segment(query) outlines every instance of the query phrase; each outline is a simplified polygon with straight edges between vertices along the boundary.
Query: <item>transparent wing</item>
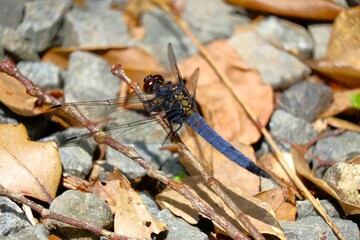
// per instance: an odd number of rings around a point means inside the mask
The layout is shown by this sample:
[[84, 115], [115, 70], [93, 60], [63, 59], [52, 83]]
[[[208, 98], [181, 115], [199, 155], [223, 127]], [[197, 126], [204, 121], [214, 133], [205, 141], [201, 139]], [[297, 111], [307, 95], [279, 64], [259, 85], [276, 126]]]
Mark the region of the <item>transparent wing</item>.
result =
[[181, 86], [185, 87], [185, 85], [182, 77], [178, 67], [177, 62], [173, 48], [170, 42], [168, 45], [168, 58], [171, 70], [172, 73], [175, 78], [176, 82], [177, 83]]
[[196, 94], [196, 90], [199, 77], [199, 68], [197, 68], [192, 74], [190, 78], [186, 83], [186, 87], [189, 94], [193, 99], [195, 102]]
[[[136, 121], [129, 115], [127, 110], [134, 110], [140, 112], [147, 113], [144, 108], [143, 104], [136, 95], [130, 97], [96, 101], [89, 101], [68, 103], [61, 105], [55, 106], [51, 108], [45, 113], [45, 117], [51, 120], [56, 121], [62, 121], [68, 123], [70, 126], [79, 125], [67, 114], [61, 109], [75, 109], [81, 113], [87, 118], [93, 122], [96, 126], [100, 125], [105, 125], [109, 122], [113, 121], [120, 116], [125, 119], [129, 122]], [[148, 99], [152, 98], [151, 95], [145, 94], [143, 95]]]
[[168, 49], [168, 55], [170, 67], [171, 67], [171, 71], [176, 80], [176, 84], [177, 83], [182, 87], [186, 87], [186, 88], [188, 92], [191, 97], [195, 98], [195, 94], [198, 80], [199, 76], [199, 68], [196, 69], [191, 76], [189, 80], [185, 82], [178, 67], [177, 62], [174, 51], [171, 44], [169, 42]]

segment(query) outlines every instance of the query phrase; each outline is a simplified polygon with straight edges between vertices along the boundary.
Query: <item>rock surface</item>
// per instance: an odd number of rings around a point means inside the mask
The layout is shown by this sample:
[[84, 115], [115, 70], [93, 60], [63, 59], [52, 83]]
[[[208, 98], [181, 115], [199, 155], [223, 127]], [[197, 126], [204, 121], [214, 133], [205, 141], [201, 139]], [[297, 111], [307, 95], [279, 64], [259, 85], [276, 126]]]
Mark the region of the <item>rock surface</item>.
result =
[[330, 106], [333, 98], [333, 94], [331, 88], [321, 83], [314, 83], [307, 81], [303, 81], [293, 85], [288, 89], [284, 91], [280, 98], [280, 107], [290, 113], [294, 116], [304, 119], [309, 122], [314, 121], [317, 117], [321, 113]]
[[308, 59], [312, 57], [312, 54], [314, 46], [313, 40], [310, 35], [308, 31], [303, 27], [292, 22], [287, 21], [283, 19], [280, 19], [274, 16], [271, 16], [260, 22], [255, 31], [265, 39], [267, 39], [270, 43], [280, 47], [285, 50], [293, 53], [299, 56], [304, 59]]
[[65, 47], [75, 46], [84, 47], [91, 47], [95, 48], [113, 46], [124, 46], [128, 44], [130, 40], [128, 34], [127, 28], [122, 16], [121, 12], [109, 9], [93, 10], [86, 11], [78, 9], [72, 9], [66, 14], [63, 32], [64, 37], [62, 46]]
[[[86, 222], [94, 226], [100, 227], [105, 229], [111, 227], [113, 220], [113, 216], [109, 207], [105, 202], [96, 195], [91, 193], [84, 193], [80, 191], [69, 190], [54, 199], [49, 209], [54, 212], [77, 220], [81, 220]], [[47, 219], [45, 225], [50, 228], [54, 228], [62, 234], [66, 236], [71, 237], [71, 239], [97, 239], [100, 237], [89, 231], [69, 226], [69, 225], [51, 219]]]
[[5, 236], [11, 235], [26, 227], [30, 226], [30, 224], [27, 219], [23, 211], [19, 208], [17, 204], [16, 204], [8, 198], [6, 197], [0, 196], [0, 237]]
[[[300, 118], [295, 117], [283, 110], [279, 109], [274, 111], [269, 124], [271, 133], [276, 137], [280, 137], [288, 141], [291, 143], [303, 145], [307, 143], [317, 135], [316, 131], [311, 124]], [[289, 151], [290, 149], [290, 144], [285, 142], [280, 139], [280, 142], [278, 139], [277, 141], [282, 149]]]
[[257, 33], [248, 31], [242, 31], [231, 37], [228, 41], [236, 50], [243, 61], [251, 67], [258, 69], [261, 75], [263, 83], [271, 85], [276, 90], [285, 89], [292, 85], [305, 79], [311, 72], [310, 68], [305, 65], [296, 58], [285, 52], [281, 51], [270, 44]]
[[41, 1], [27, 2], [25, 5], [25, 14], [24, 19], [17, 29], [19, 33], [21, 33], [24, 38], [28, 40], [30, 44], [35, 51], [40, 52], [50, 47], [53, 39], [57, 32], [60, 27], [64, 15], [66, 11], [70, 8], [72, 4], [72, 0], [63, 0], [61, 1]]
[[157, 216], [158, 220], [167, 224], [167, 231], [163, 233], [165, 234], [163, 235], [161, 234], [160, 238], [155, 238], [158, 239], [162, 239], [161, 235], [167, 239], [178, 240], [192, 240], [196, 239], [201, 240], [207, 240], [208, 236], [199, 230], [198, 228], [194, 227], [187, 223], [183, 220], [179, 218], [176, 218], [169, 210], [165, 209], [161, 210]]
[[116, 97], [119, 89], [120, 80], [111, 74], [110, 70], [111, 68], [109, 64], [103, 59], [91, 53], [82, 51], [77, 51], [70, 54], [68, 71], [67, 72], [64, 83], [65, 100], [68, 102], [92, 100], [98, 100], [111, 99]]

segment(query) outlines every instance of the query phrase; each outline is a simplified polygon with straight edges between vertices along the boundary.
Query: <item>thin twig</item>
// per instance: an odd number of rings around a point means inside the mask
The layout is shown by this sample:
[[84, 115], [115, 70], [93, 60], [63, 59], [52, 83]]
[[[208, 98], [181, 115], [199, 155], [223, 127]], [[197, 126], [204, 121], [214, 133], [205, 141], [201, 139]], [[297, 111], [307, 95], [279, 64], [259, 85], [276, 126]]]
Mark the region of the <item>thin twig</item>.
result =
[[324, 219], [339, 239], [344, 239], [341, 233], [333, 223], [330, 218], [322, 207], [318, 200], [314, 198], [310, 192], [297, 176], [296, 174], [292, 174], [292, 170], [288, 165], [284, 157], [269, 133], [267, 130], [261, 123], [254, 112], [241, 98], [238, 94], [233, 91], [234, 88], [231, 82], [225, 74], [216, 66], [215, 62], [205, 48], [201, 43], [194, 35], [189, 28], [186, 22], [180, 18], [177, 14], [173, 13], [167, 6], [159, 1], [153, 0], [157, 5], [171, 16], [172, 16], [176, 23], [181, 27], [184, 32], [191, 40], [198, 49], [200, 53], [213, 69], [220, 78], [224, 85], [229, 91], [234, 98], [238, 103], [246, 112], [250, 117], [259, 130], [261, 131], [265, 138], [272, 148], [279, 162], [295, 185], [300, 191], [302, 195], [306, 196]]
[[88, 230], [96, 234], [105, 236], [110, 239], [117, 240], [124, 240], [133, 239], [115, 233], [96, 226], [94, 226], [83, 221], [78, 220], [70, 218], [66, 216], [55, 213], [28, 199], [19, 193], [13, 192], [5, 188], [0, 184], [0, 195], [5, 196], [17, 202], [28, 206], [32, 209], [40, 214], [42, 218], [52, 219], [77, 227]]
[[[62, 110], [73, 117], [86, 127], [92, 134], [97, 133], [94, 137], [96, 141], [103, 143], [111, 147], [120, 152], [135, 162], [146, 170], [148, 175], [162, 182], [180, 194], [188, 200], [189, 200], [192, 205], [193, 209], [216, 222], [220, 226], [229, 234], [229, 236], [235, 239], [250, 239], [240, 231], [226, 219], [215, 212], [205, 203], [193, 193], [189, 189], [188, 187], [181, 183], [174, 181], [147, 161], [142, 158], [135, 150], [134, 148], [122, 145], [110, 136], [104, 133], [100, 134], [97, 128], [92, 124], [93, 123], [74, 108], [69, 107]], [[13, 62], [0, 62], [0, 71], [9, 75], [20, 81], [25, 87], [28, 94], [41, 99], [48, 104], [57, 105], [62, 105], [63, 103], [52, 96], [45, 93], [19, 72], [17, 67]], [[133, 88], [136, 89], [136, 82]]]

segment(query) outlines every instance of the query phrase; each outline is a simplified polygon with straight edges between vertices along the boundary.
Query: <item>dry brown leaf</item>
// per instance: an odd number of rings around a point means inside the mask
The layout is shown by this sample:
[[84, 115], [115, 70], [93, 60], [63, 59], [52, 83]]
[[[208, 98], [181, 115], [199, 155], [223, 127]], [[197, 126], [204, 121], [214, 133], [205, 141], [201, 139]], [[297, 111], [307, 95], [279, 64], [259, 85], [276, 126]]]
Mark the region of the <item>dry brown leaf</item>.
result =
[[99, 182], [94, 185], [93, 192], [108, 202], [109, 205], [113, 212], [115, 211], [115, 220], [114, 227], [115, 233], [130, 237], [135, 237], [141, 239], [151, 239], [151, 233], [159, 234], [158, 233], [166, 230], [166, 225], [153, 217], [148, 211], [137, 192], [131, 188], [130, 182], [119, 171], [115, 169], [113, 173], [107, 175], [107, 182], [105, 186], [102, 186]]
[[26, 92], [24, 85], [14, 78], [4, 73], [0, 73], [0, 102], [1, 102], [18, 115], [27, 116], [27, 117], [32, 116], [38, 115], [44, 112], [46, 108], [45, 106], [37, 106], [36, 101], [37, 103], [38, 98], [30, 96]]
[[[180, 63], [180, 69], [184, 77], [188, 79], [191, 75], [195, 68], [200, 67], [200, 75], [196, 94], [196, 98], [202, 109], [206, 120], [221, 136], [230, 141], [250, 144], [258, 141], [261, 136], [261, 134], [257, 128], [241, 107], [237, 103], [220, 81], [213, 70], [202, 57], [196, 55]], [[224, 71], [231, 81], [235, 88], [234, 91], [238, 93], [254, 111], [263, 125], [267, 124], [274, 108], [273, 101], [273, 91], [271, 87], [262, 84], [260, 75], [256, 70], [250, 69], [242, 62], [232, 46], [225, 41], [221, 40], [214, 42], [207, 47], [208, 52], [213, 58], [220, 69]]]
[[293, 156], [294, 161], [297, 173], [304, 177], [311, 182], [321, 189], [329, 194], [337, 200], [342, 208], [346, 214], [353, 215], [360, 214], [360, 206], [355, 205], [347, 202], [341, 199], [331, 187], [329, 187], [327, 183], [320, 179], [315, 177], [312, 172], [308, 165], [308, 164], [304, 157], [300, 152], [295, 149], [292, 149], [291, 152]]
[[268, 203], [275, 212], [276, 218], [279, 222], [281, 220], [284, 221], [295, 221], [296, 213], [296, 206], [288, 202], [286, 202], [286, 194], [282, 188], [274, 188], [269, 190], [261, 192], [254, 197], [258, 198], [264, 202]]
[[341, 91], [337, 91], [334, 93], [333, 100], [329, 108], [328, 108], [317, 118], [321, 118], [333, 116], [343, 112], [352, 108], [349, 96], [351, 94], [358, 94], [360, 93], [360, 89], [358, 88], [356, 89]]
[[359, 59], [360, 49], [360, 7], [355, 7], [348, 10], [341, 12], [335, 21], [333, 27], [329, 45], [328, 47], [326, 59], [310, 64], [314, 69], [324, 74], [349, 87], [360, 87], [360, 63]]
[[251, 1], [247, 0], [226, 0], [228, 3], [242, 7], [250, 10], [261, 11], [272, 14], [280, 16], [292, 17], [299, 18], [307, 19], [324, 20], [333, 20], [344, 8], [333, 1], [325, 0], [300, 0], [302, 1], [284, 0], [271, 1], [265, 0], [255, 0]]
[[[261, 233], [274, 235], [281, 239], [286, 239], [281, 229], [279, 224], [275, 218], [274, 213], [268, 204], [261, 201], [245, 193], [238, 195], [230, 190], [223, 187], [225, 191], [244, 213], [249, 215], [250, 220]], [[233, 213], [225, 205], [222, 201], [213, 191], [206, 187], [201, 177], [190, 177], [183, 179], [183, 183], [189, 187], [191, 191], [195, 193], [199, 197], [210, 205], [214, 210], [216, 212], [227, 219], [239, 229], [243, 229], [235, 219]], [[171, 189], [167, 189], [156, 196], [157, 203], [163, 208], [167, 208], [176, 215], [181, 217], [191, 224], [197, 223], [198, 219], [198, 214], [191, 207], [190, 202], [178, 193]], [[225, 234], [217, 224], [217, 231]]]
[[0, 124], [0, 174], [1, 184], [6, 188], [43, 201], [50, 203], [56, 194], [62, 171], [60, 158], [55, 142], [34, 142], [30, 141], [25, 128], [23, 125]]

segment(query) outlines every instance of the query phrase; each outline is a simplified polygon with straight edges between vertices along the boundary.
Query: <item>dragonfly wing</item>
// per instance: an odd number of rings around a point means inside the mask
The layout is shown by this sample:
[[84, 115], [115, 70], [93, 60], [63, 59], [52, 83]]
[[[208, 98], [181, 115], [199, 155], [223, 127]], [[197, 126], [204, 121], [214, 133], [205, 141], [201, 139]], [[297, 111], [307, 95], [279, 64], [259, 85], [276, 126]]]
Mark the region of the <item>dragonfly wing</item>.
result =
[[178, 67], [177, 62], [173, 48], [171, 44], [172, 43], [169, 43], [168, 48], [168, 58], [171, 70], [172, 73], [176, 80], [176, 82], [180, 84], [180, 85], [185, 87], [185, 85], [182, 77]]
[[[129, 113], [124, 110], [133, 110], [145, 113], [146, 115], [146, 112], [142, 103], [139, 98], [135, 95], [130, 97], [96, 101], [89, 101], [69, 103], [52, 107], [45, 113], [45, 117], [51, 120], [59, 120], [67, 123], [71, 126], [78, 126], [77, 122], [66, 113], [63, 111], [66, 110], [74, 109], [82, 114], [87, 118], [93, 122], [96, 126], [100, 125], [104, 125], [109, 122], [114, 120], [120, 116], [125, 119], [129, 122], [133, 120], [127, 113]], [[146, 94], [145, 95], [147, 100], [152, 97]]]
[[186, 82], [186, 87], [190, 96], [195, 100], [196, 94], [196, 90], [199, 77], [199, 68], [197, 68], [192, 74], [189, 80], [189, 81]]

